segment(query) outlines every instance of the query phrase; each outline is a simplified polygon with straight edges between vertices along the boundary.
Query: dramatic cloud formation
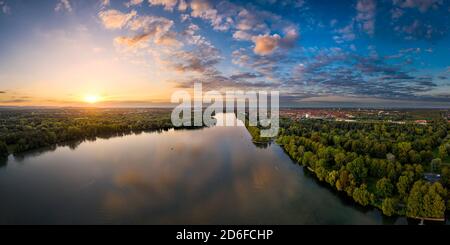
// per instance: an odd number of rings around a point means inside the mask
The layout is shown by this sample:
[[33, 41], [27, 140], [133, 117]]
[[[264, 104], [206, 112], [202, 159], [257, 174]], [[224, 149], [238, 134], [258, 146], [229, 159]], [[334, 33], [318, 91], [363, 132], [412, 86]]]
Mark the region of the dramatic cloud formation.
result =
[[[154, 89], [153, 96], [160, 94], [159, 87], [167, 93], [174, 88], [192, 86], [192, 82], [204, 82], [204, 87], [220, 90], [231, 88], [264, 88], [281, 90], [284, 102], [291, 103], [324, 99], [328, 101], [368, 101], [373, 100], [437, 102], [450, 104], [449, 86], [450, 26], [450, 2], [443, 0], [351, 0], [340, 1], [284, 0], [234, 1], [228, 0], [99, 0], [82, 4], [69, 0], [44, 0], [39, 9], [30, 2], [28, 11], [35, 16], [45, 16], [39, 25], [39, 38], [49, 37], [37, 45], [37, 37], [32, 37], [14, 54], [3, 48], [12, 45], [10, 40], [21, 38], [20, 32], [13, 28], [16, 24], [12, 18], [16, 3], [5, 0], [0, 0], [0, 14], [1, 21], [6, 23], [1, 31], [9, 38], [0, 40], [0, 52], [10, 55], [3, 60], [37, 60], [26, 47], [46, 48], [46, 54], [51, 54], [52, 59], [60, 61], [59, 53], [65, 53], [65, 47], [55, 51], [47, 47], [58, 41], [74, 47], [75, 58], [92, 53], [88, 60], [73, 62], [87, 65], [91, 62], [126, 65], [128, 77], [104, 79], [103, 85], [112, 80], [142, 79]], [[29, 76], [12, 74], [10, 65], [5, 62], [0, 67], [0, 79], [7, 81], [8, 86], [0, 88], [9, 92], [1, 96], [7, 97], [15, 86], [13, 82], [33, 80]], [[36, 71], [22, 70], [15, 74], [36, 74]], [[41, 81], [49, 81], [46, 75], [35, 78]], [[78, 79], [93, 83], [92, 79], [88, 76]], [[46, 9], [55, 16], [46, 16], [42, 9]], [[130, 91], [141, 90], [130, 85]], [[19, 12], [23, 19], [31, 18]], [[34, 35], [37, 30], [25, 30]], [[94, 72], [84, 67], [89, 75]], [[21, 98], [5, 98], [11, 101]], [[53, 61], [48, 66], [61, 62]]]

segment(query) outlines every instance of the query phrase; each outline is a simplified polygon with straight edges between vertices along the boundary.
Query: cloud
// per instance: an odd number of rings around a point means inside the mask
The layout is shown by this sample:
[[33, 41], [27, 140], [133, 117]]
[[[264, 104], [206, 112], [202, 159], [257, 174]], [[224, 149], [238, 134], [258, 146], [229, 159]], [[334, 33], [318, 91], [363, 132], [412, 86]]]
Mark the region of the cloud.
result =
[[173, 53], [173, 59], [171, 60], [172, 66], [176, 71], [181, 72], [196, 72], [202, 74], [215, 73], [216, 69], [213, 67], [221, 61], [220, 51], [213, 46], [202, 44], [197, 47], [191, 51], [187, 51], [183, 50]]
[[260, 0], [260, 2], [265, 2], [268, 4], [280, 6], [285, 7], [294, 8], [296, 9], [304, 7], [306, 3], [305, 0]]
[[254, 42], [255, 46], [253, 50], [255, 54], [262, 55], [268, 55], [273, 53], [279, 47], [287, 49], [292, 48], [296, 45], [295, 44], [299, 37], [297, 30], [292, 27], [288, 27], [290, 28], [285, 29], [285, 36], [282, 38], [279, 34], [269, 35], [270, 34], [260, 35], [252, 37], [252, 41]]
[[254, 42], [255, 46], [253, 50], [255, 54], [262, 55], [267, 55], [273, 53], [274, 51], [278, 46], [281, 39], [281, 37], [277, 34], [271, 35], [265, 34], [267, 35], [261, 35], [254, 37], [253, 37], [252, 41]]
[[3, 1], [0, 1], [0, 9], [3, 14], [11, 14], [11, 9], [7, 3]]
[[145, 1], [143, 0], [130, 0], [129, 2], [125, 3], [126, 8], [127, 7], [130, 7], [140, 5]]
[[393, 0], [393, 4], [399, 6], [403, 8], [415, 8], [420, 9], [418, 10], [422, 12], [426, 12], [430, 9], [437, 9], [443, 4], [443, 0]]
[[356, 7], [358, 14], [357, 12], [356, 20], [360, 22], [362, 25], [362, 29], [368, 34], [372, 36], [374, 34], [375, 30], [375, 24], [376, 8], [376, 4], [375, 0], [358, 0]]
[[33, 100], [23, 99], [9, 99], [5, 100], [0, 100], [0, 104], [16, 104], [21, 103], [30, 102]]
[[233, 37], [236, 40], [241, 40], [239, 41], [245, 40], [247, 41], [252, 40], [252, 35], [248, 33], [245, 31], [237, 30], [239, 31], [234, 32]]
[[176, 0], [149, 0], [149, 4], [151, 5], [158, 6], [156, 5], [164, 6], [164, 9], [168, 11], [173, 11], [173, 10], [176, 5], [178, 1]]
[[100, 5], [103, 7], [109, 6], [110, 4], [110, 0], [100, 0]]
[[159, 45], [177, 47], [184, 45], [177, 40], [177, 34], [170, 31], [174, 23], [173, 21], [163, 17], [153, 16], [149, 15], [143, 16], [138, 16], [136, 15], [130, 20], [126, 23], [126, 28], [134, 33], [131, 37], [121, 36], [114, 39], [116, 44], [134, 48], [138, 47], [140, 48], [144, 48], [148, 46], [147, 43], [151, 40], [153, 40], [153, 43]]
[[128, 26], [130, 30], [135, 31], [143, 31], [147, 33], [153, 33], [153, 35], [160, 35], [165, 33], [169, 31], [174, 24], [175, 23], [171, 20], [163, 17], [148, 15], [143, 15], [145, 16], [136, 16], [131, 20], [129, 21]]
[[225, 31], [229, 30], [234, 23], [231, 16], [236, 15], [236, 6], [228, 2], [220, 2], [217, 7], [221, 9], [221, 15], [219, 12], [209, 1], [205, 0], [192, 0], [190, 4], [191, 12], [191, 16], [195, 18], [200, 18], [209, 21], [214, 30]]
[[303, 91], [311, 95], [330, 96], [330, 95], [349, 96], [360, 96], [385, 99], [395, 99], [406, 100], [404, 99], [435, 101], [446, 101], [441, 97], [435, 97], [430, 93], [438, 86], [433, 81], [432, 76], [422, 75], [418, 75], [413, 72], [407, 70], [401, 65], [396, 65], [388, 64], [383, 58], [373, 57], [366, 57], [354, 54], [347, 53], [341, 50], [330, 50], [326, 49], [321, 51], [312, 59], [299, 65], [294, 72], [291, 73], [291, 78], [285, 78], [286, 84], [294, 91]]
[[183, 12], [187, 10], [188, 6], [188, 5], [185, 0], [181, 0], [179, 1], [178, 10], [181, 12]]
[[129, 13], [124, 13], [120, 11], [112, 9], [111, 10], [101, 11], [98, 15], [102, 22], [104, 26], [108, 29], [120, 29], [127, 25], [130, 20], [137, 15], [137, 12], [133, 10]]
[[354, 32], [354, 23], [353, 20], [350, 24], [340, 29], [334, 31], [339, 35], [337, 35], [332, 38], [336, 41], [335, 42], [340, 44], [344, 42], [351, 41], [355, 40], [356, 36], [356, 35]]
[[[415, 19], [409, 24], [405, 24], [396, 26], [394, 30], [403, 35], [406, 40], [415, 40], [422, 39], [431, 40], [435, 40], [445, 36], [448, 31], [443, 29], [438, 26], [434, 26], [430, 24], [422, 22], [421, 20]], [[443, 27], [446, 28], [448, 27]]]
[[54, 10], [57, 12], [60, 12], [64, 11], [68, 12], [72, 12], [73, 9], [72, 8], [71, 4], [69, 0], [58, 0], [58, 2]]
[[147, 42], [151, 37], [151, 34], [147, 33], [146, 34], [142, 34], [135, 36], [131, 37], [119, 36], [121, 37], [116, 37], [114, 41], [117, 44], [126, 46], [131, 47], [135, 47], [142, 44], [143, 43]]
[[299, 38], [299, 33], [296, 27], [291, 26], [284, 29], [285, 36], [280, 40], [280, 47], [287, 49], [289, 49], [294, 48]]
[[391, 14], [391, 18], [395, 20], [398, 19], [404, 15], [404, 11], [402, 9], [398, 8], [394, 8], [390, 10]]
[[230, 75], [230, 79], [234, 80], [251, 79], [263, 77], [259, 74], [257, 74], [249, 72], [243, 72], [241, 73], [235, 74], [231, 76]]

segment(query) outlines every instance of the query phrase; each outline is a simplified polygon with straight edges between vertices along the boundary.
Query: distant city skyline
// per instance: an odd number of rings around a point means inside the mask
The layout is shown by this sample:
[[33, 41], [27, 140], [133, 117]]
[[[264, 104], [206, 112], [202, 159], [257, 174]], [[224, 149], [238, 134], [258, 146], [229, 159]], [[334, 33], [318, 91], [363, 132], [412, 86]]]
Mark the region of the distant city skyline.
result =
[[314, 107], [381, 107], [450, 108], [450, 0], [352, 0], [346, 1], [300, 0], [213, 1], [203, 0], [24, 0], [0, 0], [0, 106], [83, 106], [124, 107], [167, 106], [172, 93], [179, 89], [192, 89], [194, 82], [202, 82], [205, 90], [279, 90], [281, 106]]

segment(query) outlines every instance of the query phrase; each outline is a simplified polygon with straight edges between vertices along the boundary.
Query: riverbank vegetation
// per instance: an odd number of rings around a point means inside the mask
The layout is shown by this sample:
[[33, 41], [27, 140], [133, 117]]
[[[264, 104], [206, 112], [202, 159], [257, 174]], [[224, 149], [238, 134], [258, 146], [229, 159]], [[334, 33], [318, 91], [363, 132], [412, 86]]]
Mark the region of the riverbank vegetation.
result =
[[291, 158], [301, 165], [306, 167], [313, 172], [319, 180], [327, 183], [336, 190], [345, 193], [356, 202], [363, 206], [373, 206], [379, 208], [386, 216], [401, 215], [418, 218], [444, 219], [446, 210], [450, 209], [449, 195], [450, 181], [450, 162], [448, 157], [450, 150], [449, 124], [446, 120], [438, 119], [426, 125], [422, 125], [410, 123], [404, 124], [397, 124], [378, 122], [342, 122], [322, 120], [307, 120], [295, 121], [285, 118], [281, 122], [281, 129], [277, 142], [282, 145]]
[[138, 133], [144, 131], [165, 130], [173, 128], [170, 117], [171, 110], [167, 109], [78, 109], [72, 108], [70, 109], [4, 109], [0, 110], [0, 157], [5, 158], [11, 153], [16, 154], [39, 148], [53, 146], [60, 143], [88, 139], [94, 139], [97, 137], [108, 137], [134, 133]]

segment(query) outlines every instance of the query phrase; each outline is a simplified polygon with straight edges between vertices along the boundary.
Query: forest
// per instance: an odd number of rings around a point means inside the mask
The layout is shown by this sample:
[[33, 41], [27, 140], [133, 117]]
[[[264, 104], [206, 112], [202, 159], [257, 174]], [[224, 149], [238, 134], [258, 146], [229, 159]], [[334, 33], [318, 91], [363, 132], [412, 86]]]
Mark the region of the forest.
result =
[[412, 123], [398, 124], [383, 122], [340, 122], [328, 120], [308, 120], [294, 121], [288, 118], [283, 118], [280, 123], [281, 129], [277, 141], [285, 150], [294, 161], [310, 170], [319, 180], [328, 184], [334, 189], [347, 195], [362, 206], [371, 206], [381, 209], [386, 216], [399, 215], [416, 218], [441, 219], [445, 217], [446, 210], [450, 210], [449, 194], [448, 190], [450, 186], [450, 161], [449, 157], [450, 149], [449, 123], [443, 119], [437, 119], [426, 125], [421, 125]]
[[170, 118], [170, 109], [108, 109], [88, 108], [78, 109], [72, 108], [70, 109], [16, 109], [8, 110], [3, 108], [0, 112], [0, 157], [5, 158], [11, 153], [16, 154], [39, 148], [51, 146], [61, 143], [78, 140], [91, 139], [101, 136], [109, 137], [119, 135], [138, 133], [143, 131], [166, 130], [173, 127]]

